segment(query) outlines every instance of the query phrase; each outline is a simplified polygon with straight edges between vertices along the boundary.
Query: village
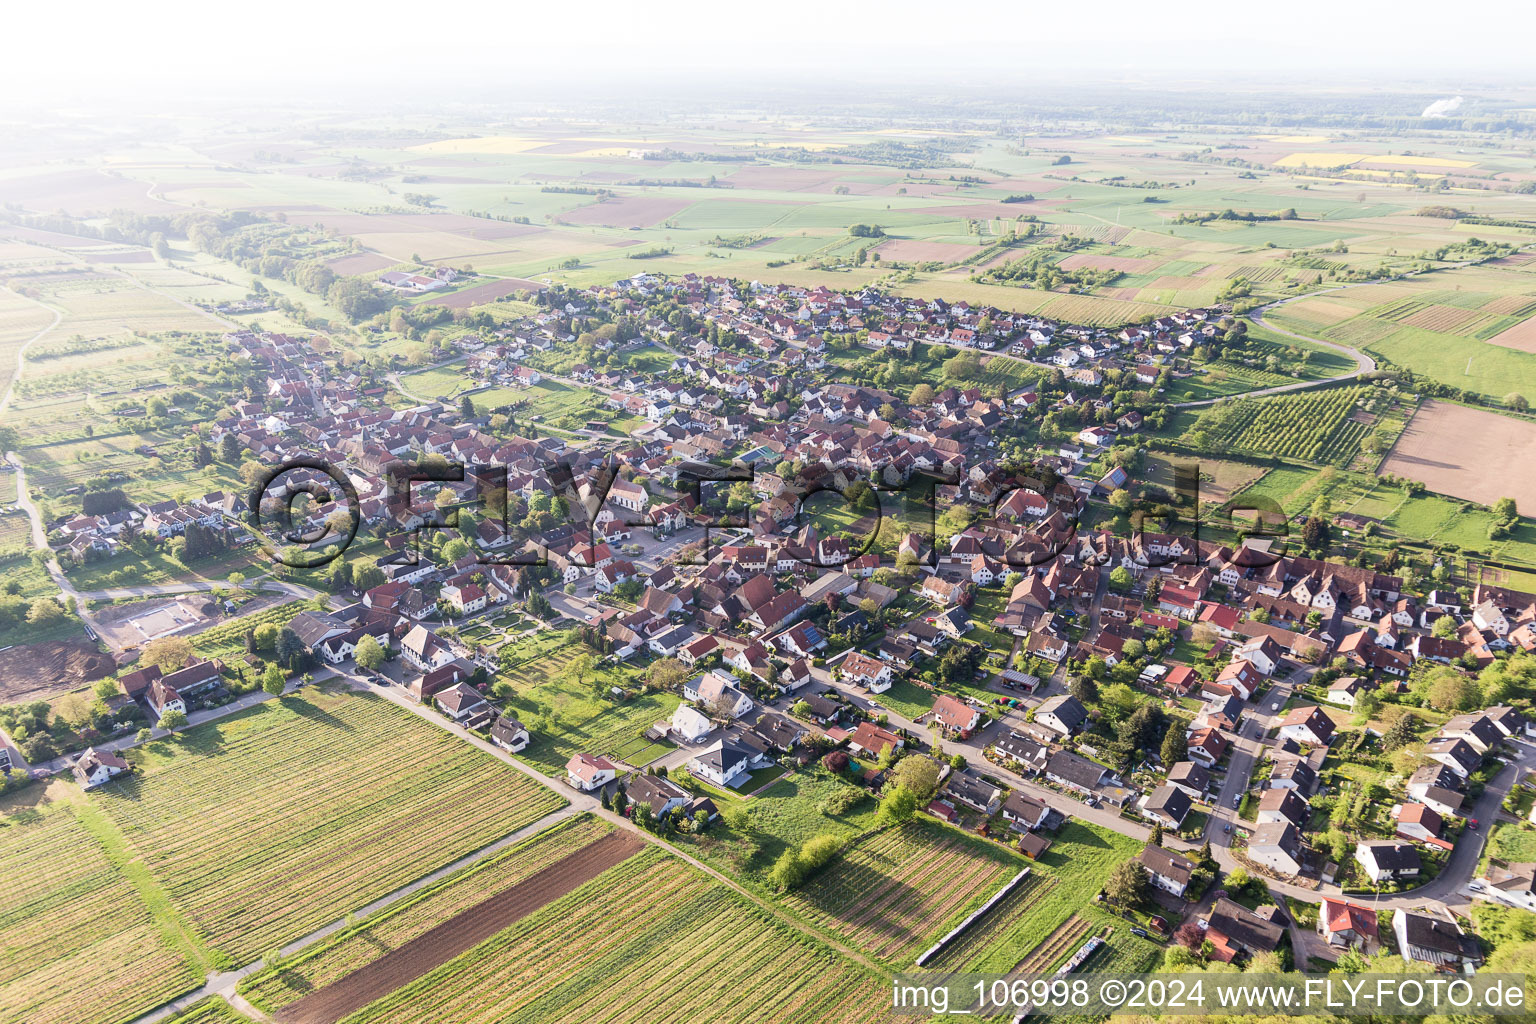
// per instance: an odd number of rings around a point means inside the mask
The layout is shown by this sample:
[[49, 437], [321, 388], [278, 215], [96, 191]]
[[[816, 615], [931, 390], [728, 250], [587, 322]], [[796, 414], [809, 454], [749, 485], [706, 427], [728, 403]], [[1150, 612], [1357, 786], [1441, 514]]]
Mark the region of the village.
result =
[[[519, 718], [519, 687], [496, 682], [530, 649], [599, 691], [589, 702], [620, 721], [600, 745], [571, 748], [559, 774], [571, 789], [663, 819], [708, 821], [736, 800], [770, 800], [774, 780], [819, 763], [878, 795], [913, 788], [923, 812], [1040, 857], [1065, 821], [1084, 820], [1147, 843], [1133, 861], [1149, 902], [1144, 927], [1182, 944], [1193, 921], [1219, 961], [1290, 947], [1297, 962], [1392, 944], [1404, 957], [1450, 967], [1476, 962], [1476, 947], [1446, 903], [1459, 897], [1536, 907], [1536, 862], [1479, 861], [1482, 836], [1506, 805], [1527, 807], [1536, 725], [1507, 703], [1419, 720], [1386, 737], [1359, 727], [1378, 710], [1411, 699], [1411, 676], [1463, 677], [1536, 650], [1536, 595], [1485, 585], [1410, 594], [1395, 575], [1287, 552], [1269, 536], [1224, 542], [1118, 525], [1105, 514], [1138, 487], [1143, 422], [1163, 414], [1156, 392], [1192, 346], [1219, 345], [1231, 326], [1223, 309], [1194, 310], [1112, 333], [934, 300], [755, 284], [691, 275], [639, 277], [546, 299], [549, 310], [523, 323], [455, 338], [465, 400], [399, 407], [296, 337], [245, 332], [223, 337], [231, 353], [264, 369], [269, 393], [237, 402], [208, 438], [275, 478], [259, 496], [229, 493], [68, 519], [49, 531], [60, 553], [77, 564], [112, 558], [135, 535], [254, 550], [249, 503], [280, 520], [300, 494], [311, 498], [290, 528], [342, 572], [332, 596], [289, 606], [281, 665], [287, 685], [337, 677], [420, 704], [510, 753], [570, 749], [547, 714]], [[122, 738], [57, 760], [89, 788], [132, 770], [126, 708], [167, 730], [253, 686], [262, 661], [248, 643], [244, 663], [193, 657], [182, 667], [124, 670], [107, 708], [124, 722]], [[914, 387], [911, 394], [837, 380], [834, 350], [903, 352], [918, 344], [1015, 356], [1027, 374], [984, 388]], [[545, 432], [479, 407], [472, 397], [488, 388], [527, 391], [554, 377], [591, 392], [633, 428], [615, 438], [602, 420]], [[552, 362], [595, 320], [634, 324], [632, 339], [602, 331], [588, 347], [600, 355], [647, 346], [667, 355], [651, 373]], [[1415, 755], [1393, 790], [1353, 782], [1343, 766], [1359, 755], [1386, 762], [1396, 750]], [[1048, 410], [1071, 428], [1023, 453], [998, 446]], [[917, 489], [931, 501], [927, 520], [893, 497]], [[334, 542], [352, 520], [363, 555]], [[839, 514], [808, 514], [818, 495], [835, 497]], [[643, 304], [660, 300], [682, 315], [645, 318]], [[392, 490], [391, 473], [404, 463], [417, 479]], [[1237, 903], [1247, 884], [1272, 902]], [[1317, 905], [1301, 929], [1295, 906]]]

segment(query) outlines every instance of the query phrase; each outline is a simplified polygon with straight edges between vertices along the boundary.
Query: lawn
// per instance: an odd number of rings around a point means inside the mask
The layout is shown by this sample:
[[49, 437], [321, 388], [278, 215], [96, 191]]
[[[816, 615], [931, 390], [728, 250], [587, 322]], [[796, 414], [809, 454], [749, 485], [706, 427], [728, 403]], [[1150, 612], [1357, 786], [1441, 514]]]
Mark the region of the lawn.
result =
[[348, 1018], [350, 1024], [381, 1024], [434, 1019], [476, 1024], [515, 1020], [522, 1024], [574, 1021], [708, 1021], [712, 1024], [859, 1022], [894, 1020], [884, 982], [825, 946], [775, 920], [733, 892], [675, 858], [653, 849], [644, 851], [526, 917], [485, 942]]
[[1536, 832], [1513, 823], [1502, 823], [1495, 826], [1490, 834], [1486, 856], [1513, 862], [1529, 862], [1536, 861]]
[[846, 839], [876, 827], [877, 803], [868, 796], [842, 815], [832, 815], [821, 810], [829, 795], [856, 789], [818, 766], [780, 779], [747, 803], [749, 823], [739, 831], [722, 822], [705, 835], [678, 837], [693, 853], [718, 868], [739, 878], [762, 884], [771, 865], [787, 847], [796, 846], [817, 835], [834, 834]]
[[247, 961], [527, 824], [564, 804], [562, 798], [502, 763], [376, 696], [314, 687], [292, 697], [265, 703], [134, 752], [136, 773], [92, 795], [125, 842], [209, 946], [236, 962]]

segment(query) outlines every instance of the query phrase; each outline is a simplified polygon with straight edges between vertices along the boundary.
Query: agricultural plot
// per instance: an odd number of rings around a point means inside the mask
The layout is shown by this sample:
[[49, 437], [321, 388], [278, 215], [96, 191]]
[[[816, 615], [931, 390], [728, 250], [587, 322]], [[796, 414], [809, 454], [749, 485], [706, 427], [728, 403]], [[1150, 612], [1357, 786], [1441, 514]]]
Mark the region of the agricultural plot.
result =
[[[1489, 472], [1489, 467], [1522, 465], [1536, 447], [1536, 426], [1527, 421], [1455, 404], [1430, 400], [1421, 405], [1380, 467], [1380, 472], [1419, 481], [1432, 491], [1488, 505], [1503, 497], [1515, 497], [1518, 508], [1527, 513], [1536, 512], [1536, 482], [1529, 474]], [[1476, 459], [1468, 459], [1468, 443], [1475, 438]]]
[[5, 936], [5, 956], [0, 959], [0, 1019], [38, 1024], [77, 1024], [82, 1021], [124, 1022], [201, 983], [201, 971], [194, 971], [187, 951], [161, 925], [129, 878], [70, 806], [52, 803], [39, 810], [10, 803], [0, 831], [0, 869], [7, 880], [8, 895], [0, 919]]
[[1347, 387], [1315, 392], [1235, 401], [1214, 407], [1201, 416], [1191, 441], [1218, 454], [1225, 451], [1248, 452], [1317, 462], [1326, 452], [1335, 463], [1347, 466], [1357, 452], [1362, 433], [1348, 435], [1354, 439], [1352, 447], [1347, 438], [1335, 443], [1335, 434], [1340, 431], [1364, 393], [1361, 387]]
[[165, 1024], [249, 1024], [249, 1019], [237, 1012], [223, 999], [217, 996], [212, 996], [198, 1002], [181, 1013], [167, 1020]]
[[304, 695], [264, 704], [190, 731], [180, 739], [139, 749], [136, 775], [102, 791], [97, 799], [133, 849], [210, 946], [237, 961], [248, 960], [539, 818], [562, 804], [561, 798], [480, 751], [372, 696], [311, 688]]
[[274, 1012], [377, 961], [464, 912], [518, 884], [548, 866], [612, 832], [612, 826], [601, 819], [583, 816], [551, 829], [511, 849], [455, 875], [413, 897], [382, 910], [355, 927], [336, 934], [275, 966], [253, 975], [241, 982], [240, 993], [263, 1011]]
[[1024, 865], [1022, 861], [998, 847], [982, 843], [928, 821], [918, 821], [880, 831], [858, 840], [827, 870], [784, 900], [794, 911], [883, 960], [901, 964], [983, 902]]
[[884, 983], [855, 964], [775, 920], [686, 864], [655, 849], [640, 853], [462, 955], [348, 1017], [349, 1024], [487, 1024], [509, 1020], [530, 1024], [602, 1020], [608, 1024], [644, 1024], [659, 1020], [743, 1024], [771, 1020], [779, 1024], [811, 1024], [832, 1020], [855, 1023], [893, 1020]]
[[1040, 949], [1074, 916], [1087, 922], [1085, 930], [1117, 920], [1098, 909], [1093, 899], [1116, 866], [1140, 851], [1142, 844], [1120, 834], [1077, 822], [1070, 822], [1058, 832], [1049, 851], [1031, 868], [1040, 877], [1027, 913], [1019, 913], [1006, 928], [993, 928], [988, 935], [991, 940], [965, 963], [965, 970], [1007, 973], [1031, 957], [1053, 963], [1071, 952], [1075, 945], [1061, 953]]

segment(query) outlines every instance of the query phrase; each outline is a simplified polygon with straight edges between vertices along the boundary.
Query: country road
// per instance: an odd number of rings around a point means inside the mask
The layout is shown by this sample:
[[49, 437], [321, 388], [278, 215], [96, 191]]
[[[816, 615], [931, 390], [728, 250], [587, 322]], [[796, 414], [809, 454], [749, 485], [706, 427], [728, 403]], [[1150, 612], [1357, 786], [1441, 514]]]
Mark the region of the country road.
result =
[[1190, 408], [1207, 406], [1238, 397], [1255, 397], [1301, 390], [1357, 378], [1378, 368], [1375, 359], [1362, 351], [1328, 340], [1299, 334], [1270, 324], [1263, 318], [1266, 312], [1288, 303], [1360, 285], [1352, 284], [1333, 289], [1285, 298], [1256, 309], [1247, 314], [1247, 318], [1257, 326], [1292, 339], [1336, 351], [1351, 358], [1357, 364], [1354, 371], [1323, 379], [1302, 381], [1207, 399], [1170, 404], [1169, 408]]

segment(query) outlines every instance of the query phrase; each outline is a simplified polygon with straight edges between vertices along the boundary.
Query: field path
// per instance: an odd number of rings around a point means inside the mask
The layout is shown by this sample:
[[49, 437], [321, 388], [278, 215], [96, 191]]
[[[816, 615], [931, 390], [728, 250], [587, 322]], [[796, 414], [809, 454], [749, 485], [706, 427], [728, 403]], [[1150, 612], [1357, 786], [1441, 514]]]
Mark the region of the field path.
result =
[[1375, 359], [1363, 351], [1329, 340], [1299, 334], [1270, 324], [1263, 318], [1266, 312], [1288, 303], [1366, 284], [1378, 284], [1382, 282], [1364, 282], [1286, 298], [1255, 309], [1246, 316], [1253, 323], [1277, 334], [1338, 352], [1356, 361], [1356, 370], [1324, 379], [1297, 382], [1258, 389], [1233, 395], [1171, 404], [1169, 408], [1187, 408], [1207, 406], [1238, 397], [1254, 397], [1294, 391], [1355, 379], [1378, 368]]

